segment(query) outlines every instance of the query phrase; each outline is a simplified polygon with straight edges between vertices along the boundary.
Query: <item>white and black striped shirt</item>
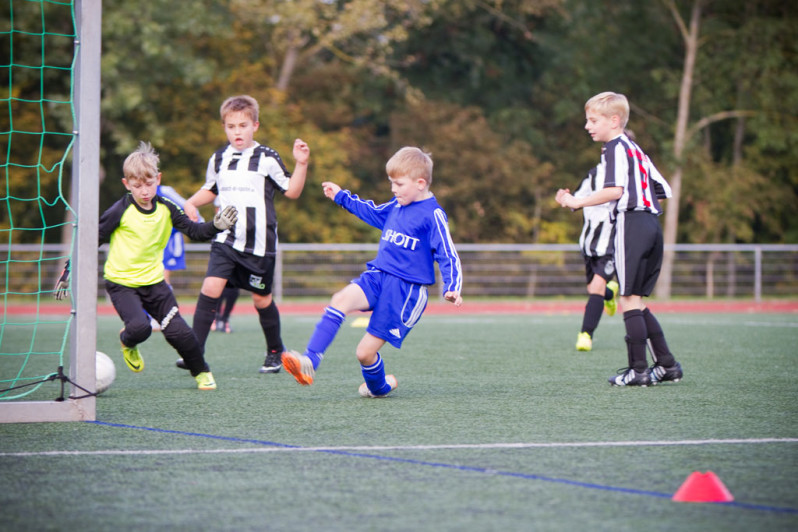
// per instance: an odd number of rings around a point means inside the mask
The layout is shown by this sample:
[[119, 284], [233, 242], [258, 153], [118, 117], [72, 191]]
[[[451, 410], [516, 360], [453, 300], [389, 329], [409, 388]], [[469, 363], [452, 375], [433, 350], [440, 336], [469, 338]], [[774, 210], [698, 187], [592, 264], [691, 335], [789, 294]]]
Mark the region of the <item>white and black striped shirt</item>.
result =
[[228, 245], [239, 251], [259, 256], [276, 253], [277, 239], [277, 221], [273, 203], [275, 191], [285, 192], [288, 188], [291, 174], [286, 168], [278, 153], [269, 147], [257, 143], [253, 146], [239, 153], [229, 144], [216, 152], [210, 157], [206, 173], [206, 181], [202, 188], [213, 192], [218, 195], [218, 205], [222, 210], [229, 205], [235, 206], [238, 211], [238, 219], [234, 232], [228, 230], [218, 234], [214, 241]]
[[662, 213], [659, 199], [669, 198], [672, 194], [670, 186], [639, 146], [624, 134], [604, 144], [600, 165], [604, 167], [605, 177], [604, 187], [623, 186], [624, 192], [616, 205], [617, 211], [645, 211], [657, 215]]
[[[595, 257], [612, 256], [614, 252], [614, 241], [615, 225], [612, 215], [614, 211], [616, 201], [583, 208], [583, 226], [579, 241], [580, 248], [585, 256]], [[601, 165], [590, 170], [588, 174], [573, 195], [578, 198], [586, 197], [603, 188], [605, 177], [604, 169]]]

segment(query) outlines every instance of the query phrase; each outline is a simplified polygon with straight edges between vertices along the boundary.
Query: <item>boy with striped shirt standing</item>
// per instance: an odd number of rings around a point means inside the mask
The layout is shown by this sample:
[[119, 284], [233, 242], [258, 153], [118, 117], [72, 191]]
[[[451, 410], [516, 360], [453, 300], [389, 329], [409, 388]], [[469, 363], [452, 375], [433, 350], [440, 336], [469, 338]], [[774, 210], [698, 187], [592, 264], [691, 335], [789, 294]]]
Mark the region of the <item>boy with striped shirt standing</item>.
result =
[[285, 349], [281, 335], [280, 315], [272, 296], [272, 289], [278, 240], [274, 197], [277, 192], [289, 199], [298, 199], [304, 189], [310, 153], [308, 145], [300, 139], [295, 140], [293, 148], [295, 162], [294, 173], [289, 172], [276, 151], [255, 141], [254, 136], [259, 127], [259, 105], [255, 99], [245, 94], [226, 99], [219, 110], [228, 143], [210, 157], [206, 172], [206, 182], [184, 205], [185, 213], [194, 220], [198, 217], [197, 207], [212, 203], [218, 196], [219, 206], [222, 210], [231, 205], [235, 206], [240, 216], [235, 227], [218, 235], [212, 243], [209, 261], [194, 315], [193, 328], [203, 347], [217, 315], [218, 304], [226, 285], [250, 291], [266, 341], [267, 348], [261, 373], [278, 373], [281, 368], [281, 356]]
[[[662, 212], [659, 200], [672, 196], [669, 185], [640, 147], [624, 133], [629, 114], [629, 103], [624, 95], [611, 92], [603, 92], [593, 97], [585, 103], [586, 121], [585, 128], [596, 142], [604, 142], [600, 166], [605, 175], [604, 188], [584, 198], [577, 198], [564, 189], [557, 191], [556, 198], [561, 207], [576, 209], [615, 201], [615, 261], [620, 287], [620, 300], [624, 315], [628, 361], [628, 367], [609, 379], [610, 384], [617, 386], [645, 386], [667, 381], [679, 382], [683, 375], [682, 368], [669, 349], [662, 329], [657, 319], [645, 305], [642, 298], [651, 294], [658, 278], [663, 256], [663, 235], [657, 218]], [[649, 369], [646, 358], [647, 345], [651, 348], [654, 363]]]

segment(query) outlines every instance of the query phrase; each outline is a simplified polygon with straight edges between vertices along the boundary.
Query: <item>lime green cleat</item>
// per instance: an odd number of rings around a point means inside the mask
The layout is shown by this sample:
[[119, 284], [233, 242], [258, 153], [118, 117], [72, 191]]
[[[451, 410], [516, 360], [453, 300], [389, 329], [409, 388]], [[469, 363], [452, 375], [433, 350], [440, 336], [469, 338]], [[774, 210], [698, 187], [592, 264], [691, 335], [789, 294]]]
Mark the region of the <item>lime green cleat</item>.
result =
[[617, 297], [619, 290], [619, 284], [613, 280], [607, 283], [607, 288], [613, 293], [613, 298], [609, 300], [604, 300], [604, 305], [606, 313], [610, 316], [615, 316], [617, 309]]
[[199, 390], [215, 390], [217, 387], [213, 376], [211, 372], [202, 372], [195, 377]]
[[123, 344], [121, 348], [124, 360], [129, 369], [134, 372], [141, 372], [144, 368], [144, 362], [139, 351], [138, 346], [132, 347], [128, 347]]
[[586, 332], [580, 332], [577, 338], [576, 347], [577, 351], [592, 351], [592, 340], [590, 334]]

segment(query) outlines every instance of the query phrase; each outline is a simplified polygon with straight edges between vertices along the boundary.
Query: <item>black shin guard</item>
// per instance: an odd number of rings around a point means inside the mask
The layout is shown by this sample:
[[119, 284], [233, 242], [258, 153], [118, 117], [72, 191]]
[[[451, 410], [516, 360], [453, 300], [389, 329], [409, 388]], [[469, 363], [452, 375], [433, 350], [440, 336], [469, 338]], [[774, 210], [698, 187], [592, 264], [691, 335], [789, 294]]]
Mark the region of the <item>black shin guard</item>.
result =
[[626, 338], [628, 353], [628, 359], [629, 367], [633, 368], [636, 372], [640, 372], [644, 371], [648, 368], [646, 354], [646, 350], [648, 334], [646, 327], [646, 323], [643, 317], [642, 311], [634, 309], [624, 313], [624, 320], [626, 331]]
[[273, 352], [281, 352], [285, 349], [281, 337], [280, 314], [276, 305], [273, 300], [268, 307], [261, 309], [257, 309], [259, 316], [259, 321], [263, 330], [266, 341], [268, 351]]
[[604, 301], [601, 295], [591, 294], [588, 299], [585, 309], [581, 332], [588, 332], [592, 337], [595, 330], [598, 326], [600, 320], [604, 309]]
[[209, 333], [211, 325], [215, 321], [218, 304], [220, 298], [212, 298], [200, 293], [195, 311], [193, 319], [193, 329], [199, 343], [203, 350]]
[[647, 307], [642, 313], [647, 329], [647, 336], [652, 351], [652, 355], [654, 362], [665, 367], [672, 367], [676, 362], [675, 358], [669, 349], [662, 328], [656, 318]]

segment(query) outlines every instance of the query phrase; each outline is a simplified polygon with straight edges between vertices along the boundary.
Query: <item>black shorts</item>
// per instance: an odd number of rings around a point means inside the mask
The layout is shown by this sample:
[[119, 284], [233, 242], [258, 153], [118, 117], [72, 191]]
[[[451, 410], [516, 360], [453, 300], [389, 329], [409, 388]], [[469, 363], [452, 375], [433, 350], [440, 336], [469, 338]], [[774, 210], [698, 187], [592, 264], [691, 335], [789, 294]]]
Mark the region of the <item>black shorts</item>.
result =
[[662, 263], [664, 246], [662, 230], [656, 215], [641, 211], [627, 211], [618, 213], [616, 228], [615, 264], [617, 271], [620, 287], [620, 294], [624, 296], [634, 295], [643, 296], [649, 296], [652, 292], [658, 279]]
[[221, 243], [213, 242], [211, 248], [210, 256], [206, 273], [206, 277], [215, 277], [227, 279], [229, 286], [244, 289], [260, 295], [268, 295], [272, 293], [273, 280], [275, 268], [275, 255], [267, 255], [262, 257], [240, 252], [231, 247]]
[[166, 282], [162, 281], [157, 284], [137, 287], [127, 287], [105, 279], [105, 286], [115, 309], [127, 327], [128, 323], [145, 322], [149, 327], [149, 318], [145, 317], [144, 310], [160, 323], [170, 321], [179, 314], [178, 305], [172, 290]]
[[589, 285], [595, 275], [598, 275], [608, 282], [612, 279], [615, 274], [615, 265], [613, 257], [608, 255], [597, 257], [583, 255], [585, 266], [585, 271], [587, 284]]

